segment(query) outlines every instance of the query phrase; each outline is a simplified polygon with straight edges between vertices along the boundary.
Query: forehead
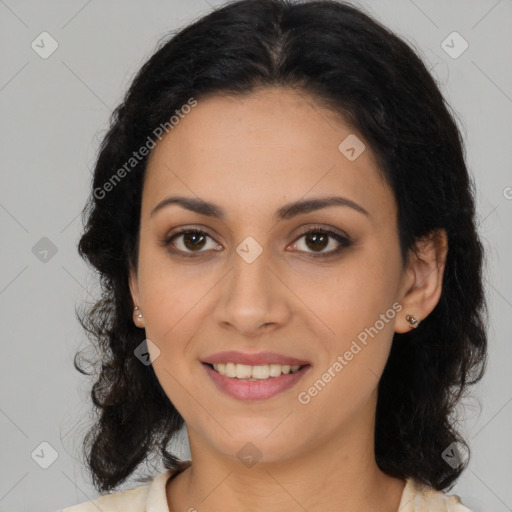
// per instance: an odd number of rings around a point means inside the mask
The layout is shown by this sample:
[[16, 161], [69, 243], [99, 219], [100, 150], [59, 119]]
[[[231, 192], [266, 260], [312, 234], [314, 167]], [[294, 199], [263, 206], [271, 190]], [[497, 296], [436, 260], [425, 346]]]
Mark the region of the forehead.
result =
[[[144, 188], [143, 209], [146, 213], [167, 195], [174, 193], [215, 200], [228, 206], [240, 204], [257, 209], [277, 207], [286, 200], [296, 200], [307, 195], [316, 196], [337, 192], [369, 208], [393, 211], [394, 203], [391, 191], [380, 178], [375, 158], [368, 144], [339, 116], [322, 106], [307, 94], [293, 90], [274, 87], [242, 96], [214, 95], [197, 100], [197, 104], [155, 145], [148, 162]], [[344, 140], [364, 142], [365, 148], [355, 160], [347, 158], [339, 147]]]

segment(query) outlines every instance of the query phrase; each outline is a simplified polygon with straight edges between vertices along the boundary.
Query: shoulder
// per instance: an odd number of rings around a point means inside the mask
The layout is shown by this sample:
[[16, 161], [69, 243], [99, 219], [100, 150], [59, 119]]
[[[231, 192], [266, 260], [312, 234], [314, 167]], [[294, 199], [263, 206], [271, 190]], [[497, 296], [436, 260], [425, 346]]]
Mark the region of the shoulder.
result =
[[106, 494], [95, 499], [85, 502], [63, 509], [57, 512], [97, 512], [100, 510], [104, 512], [144, 512], [146, 509], [147, 496], [149, 485], [145, 484], [128, 490]]
[[192, 461], [186, 460], [184, 461], [179, 461], [175, 469], [170, 469], [156, 476], [148, 483], [127, 490], [106, 494], [95, 499], [62, 509], [56, 512], [136, 512], [163, 511], [168, 511], [166, 491], [166, 485], [168, 480], [190, 466]]
[[169, 479], [187, 466], [188, 461], [179, 465], [179, 468], [172, 470], [168, 470], [156, 476], [148, 483], [122, 491], [105, 494], [95, 499], [56, 511], [57, 512], [145, 512], [151, 510], [167, 510], [166, 484]]
[[425, 485], [412, 478], [407, 479], [399, 509], [402, 512], [472, 512], [460, 500], [459, 496], [452, 494], [447, 494]]

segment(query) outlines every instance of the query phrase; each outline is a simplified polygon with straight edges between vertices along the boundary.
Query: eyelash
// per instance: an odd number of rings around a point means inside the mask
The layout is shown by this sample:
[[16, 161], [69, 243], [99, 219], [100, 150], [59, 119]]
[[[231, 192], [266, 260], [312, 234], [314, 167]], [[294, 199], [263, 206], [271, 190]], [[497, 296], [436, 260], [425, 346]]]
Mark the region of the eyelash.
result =
[[[303, 237], [311, 233], [327, 235], [337, 241], [340, 245], [337, 249], [322, 253], [318, 253], [303, 251], [299, 252], [304, 252], [314, 259], [324, 259], [338, 255], [341, 251], [351, 246], [352, 242], [350, 239], [335, 232], [318, 226], [316, 226], [301, 233], [294, 243]], [[162, 241], [162, 245], [167, 248], [172, 253], [185, 257], [199, 257], [194, 254], [195, 253], [207, 252], [202, 250], [196, 251], [183, 251], [179, 249], [172, 248], [171, 242], [179, 236], [186, 234], [194, 234], [203, 235], [212, 238], [206, 231], [191, 227], [192, 228], [184, 228], [180, 231], [166, 238]]]

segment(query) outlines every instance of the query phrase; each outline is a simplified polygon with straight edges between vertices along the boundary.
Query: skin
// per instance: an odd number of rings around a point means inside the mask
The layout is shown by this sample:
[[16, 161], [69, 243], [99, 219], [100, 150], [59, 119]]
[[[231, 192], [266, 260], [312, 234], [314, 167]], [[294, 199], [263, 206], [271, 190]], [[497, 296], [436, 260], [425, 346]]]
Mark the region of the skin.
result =
[[[186, 422], [193, 465], [169, 481], [166, 490], [170, 510], [231, 511], [397, 511], [405, 482], [382, 472], [375, 463], [373, 443], [378, 382], [387, 361], [394, 332], [409, 332], [408, 313], [423, 321], [439, 301], [447, 247], [444, 231], [418, 244], [418, 252], [403, 267], [399, 251], [396, 203], [391, 189], [379, 178], [376, 160], [364, 137], [305, 93], [283, 88], [265, 88], [244, 97], [211, 96], [203, 100], [151, 150], [143, 192], [138, 269], [131, 269], [129, 284], [134, 304], [139, 306], [144, 318], [133, 320], [161, 352], [150, 349], [154, 370], [163, 389]], [[255, 353], [268, 350], [310, 361], [312, 368], [294, 387], [267, 400], [249, 402], [233, 399], [216, 389], [199, 360], [224, 349]], [[297, 400], [298, 392], [307, 391], [350, 347], [353, 340], [397, 302], [403, 307], [306, 406]], [[346, 206], [332, 206], [275, 223], [274, 212], [288, 202], [332, 195], [347, 197], [368, 211], [368, 216]], [[223, 221], [170, 204], [150, 217], [151, 210], [163, 199], [175, 194], [214, 202], [227, 211]], [[353, 243], [334, 256], [315, 260], [311, 254], [334, 251], [340, 244], [331, 237], [320, 248], [300, 230], [316, 226], [347, 234]], [[187, 225], [204, 230], [210, 235], [200, 245], [186, 244], [183, 235], [173, 240], [174, 248], [197, 256], [189, 258], [173, 254], [160, 242]], [[349, 161], [337, 148], [349, 134], [355, 134], [367, 147], [355, 161]], [[250, 265], [237, 254], [236, 247], [250, 235], [264, 250]], [[250, 441], [261, 453], [260, 461], [248, 468], [236, 455]]]

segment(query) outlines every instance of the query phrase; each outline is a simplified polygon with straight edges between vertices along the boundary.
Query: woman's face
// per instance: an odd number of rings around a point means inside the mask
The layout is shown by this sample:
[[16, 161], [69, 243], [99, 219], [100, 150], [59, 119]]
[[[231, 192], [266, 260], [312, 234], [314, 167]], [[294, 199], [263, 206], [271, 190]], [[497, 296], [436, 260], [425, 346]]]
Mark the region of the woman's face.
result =
[[[391, 189], [380, 180], [375, 159], [364, 138], [302, 93], [280, 88], [268, 88], [242, 98], [213, 96], [200, 101], [154, 148], [149, 158], [142, 199], [139, 265], [129, 280], [134, 301], [141, 309], [153, 365], [160, 384], [187, 424], [191, 447], [233, 458], [253, 454], [268, 461], [296, 456], [321, 445], [361, 437], [362, 446], [371, 440], [378, 382], [387, 360], [397, 320], [409, 313], [399, 304], [410, 283], [402, 267], [397, 230], [397, 209]], [[234, 350], [249, 355], [272, 352], [310, 364], [299, 375], [275, 377], [262, 381], [243, 381], [215, 373], [204, 364], [215, 353]], [[175, 196], [216, 205], [213, 211], [194, 212], [175, 202], [154, 210], [163, 200]], [[285, 208], [290, 203], [300, 203], [332, 197], [345, 199], [322, 208]], [[207, 235], [175, 234], [192, 229], [203, 230]], [[217, 381], [225, 382], [231, 393], [222, 390]], [[221, 358], [225, 363], [235, 361], [232, 356]], [[276, 393], [277, 382], [286, 388]], [[303, 234], [317, 228], [318, 234]]]

